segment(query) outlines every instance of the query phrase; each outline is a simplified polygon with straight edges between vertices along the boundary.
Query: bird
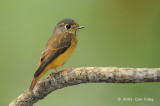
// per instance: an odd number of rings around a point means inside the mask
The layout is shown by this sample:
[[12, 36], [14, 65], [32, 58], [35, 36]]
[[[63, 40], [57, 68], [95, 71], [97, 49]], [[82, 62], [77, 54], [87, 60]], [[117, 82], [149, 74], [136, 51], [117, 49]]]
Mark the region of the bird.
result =
[[66, 63], [67, 59], [68, 59], [75, 49], [77, 45], [78, 41], [77, 34], [78, 30], [84, 28], [84, 26], [80, 26], [75, 20], [67, 18], [60, 21], [59, 22], [56, 26], [51, 37], [49, 39], [41, 54], [38, 66], [34, 75], [34, 77], [30, 86], [29, 91], [30, 92], [32, 92], [36, 85], [39, 79], [49, 70], [53, 68], [57, 72], [59, 71], [55, 68], [62, 66]]

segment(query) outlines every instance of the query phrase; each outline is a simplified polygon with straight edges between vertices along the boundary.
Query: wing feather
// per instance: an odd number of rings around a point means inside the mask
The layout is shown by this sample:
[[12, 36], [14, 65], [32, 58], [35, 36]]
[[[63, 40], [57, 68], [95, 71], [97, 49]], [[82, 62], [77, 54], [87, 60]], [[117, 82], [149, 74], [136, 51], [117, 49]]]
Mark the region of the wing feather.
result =
[[53, 43], [50, 45], [48, 43], [51, 41], [48, 41], [47, 45], [44, 49], [43, 51], [40, 59], [41, 63], [37, 69], [37, 70], [34, 75], [34, 77], [35, 77], [39, 76], [41, 72], [45, 69], [45, 67], [58, 57], [60, 55], [64, 53], [71, 45], [72, 38], [70, 37], [68, 37], [68, 38], [60, 40], [60, 43], [58, 43], [55, 41], [53, 42], [53, 40], [54, 38], [51, 39], [51, 38], [48, 40], [52, 40]]

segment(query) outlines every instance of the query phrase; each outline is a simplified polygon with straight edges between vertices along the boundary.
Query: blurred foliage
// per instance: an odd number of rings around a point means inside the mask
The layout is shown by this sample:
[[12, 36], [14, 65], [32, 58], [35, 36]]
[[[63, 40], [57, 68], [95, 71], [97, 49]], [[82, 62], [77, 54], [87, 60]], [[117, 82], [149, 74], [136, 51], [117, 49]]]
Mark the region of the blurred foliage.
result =
[[[26, 0], [28, 1], [20, 0], [1, 0], [0, 3], [0, 47], [1, 53], [0, 58], [1, 72], [0, 76], [1, 84], [0, 97], [1, 99], [0, 106], [6, 106], [15, 98], [25, 90], [29, 88], [31, 82], [38, 63], [41, 52], [48, 39], [51, 35], [56, 24], [63, 18], [71, 18], [76, 20], [81, 25], [86, 27], [78, 32], [79, 44], [74, 53], [65, 65], [65, 67], [99, 66], [104, 67], [108, 66], [142, 68], [149, 68], [160, 67], [160, 47], [159, 49], [160, 41], [160, 0], [84, 0]], [[99, 84], [82, 84], [77, 86], [69, 87], [55, 91], [44, 99], [35, 104], [35, 106], [51, 106], [55, 105], [62, 106], [104, 106], [108, 105], [117, 106], [133, 106], [137, 105], [142, 106], [154, 106], [160, 104], [159, 90], [160, 84], [158, 83], [130, 84], [110, 84], [103, 83]], [[133, 98], [138, 97], [142, 98], [146, 97], [153, 98], [155, 102], [134, 102], [136, 101], [128, 102], [118, 102], [117, 97], [129, 97]], [[55, 70], [50, 70], [45, 76], [51, 72]]]

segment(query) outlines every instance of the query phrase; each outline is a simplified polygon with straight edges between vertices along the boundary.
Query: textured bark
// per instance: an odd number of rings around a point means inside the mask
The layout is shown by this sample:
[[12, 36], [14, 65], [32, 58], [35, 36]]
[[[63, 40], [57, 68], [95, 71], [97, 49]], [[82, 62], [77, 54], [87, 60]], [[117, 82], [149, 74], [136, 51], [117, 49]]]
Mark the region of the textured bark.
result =
[[150, 69], [146, 68], [127, 68], [107, 67], [82, 67], [80, 68], [76, 68], [65, 71], [61, 71], [57, 73], [52, 73], [45, 78], [39, 81], [37, 85], [34, 89], [32, 93], [28, 93], [27, 91], [24, 92], [18, 97], [9, 104], [9, 106], [31, 106], [39, 100], [40, 100], [47, 96], [48, 94], [57, 89], [63, 88], [69, 86], [75, 85], [83, 83], [103, 83], [101, 82], [110, 83], [133, 83], [152, 82], [160, 82], [160, 68], [154, 68]]

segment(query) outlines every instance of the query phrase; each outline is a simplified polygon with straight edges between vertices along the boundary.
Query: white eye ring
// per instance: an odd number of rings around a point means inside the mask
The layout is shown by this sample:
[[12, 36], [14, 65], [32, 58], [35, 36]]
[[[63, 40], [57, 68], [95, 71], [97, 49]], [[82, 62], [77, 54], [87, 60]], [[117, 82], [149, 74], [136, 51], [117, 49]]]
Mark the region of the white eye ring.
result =
[[71, 27], [71, 25], [66, 25], [66, 27], [65, 25], [66, 29], [70, 29]]

